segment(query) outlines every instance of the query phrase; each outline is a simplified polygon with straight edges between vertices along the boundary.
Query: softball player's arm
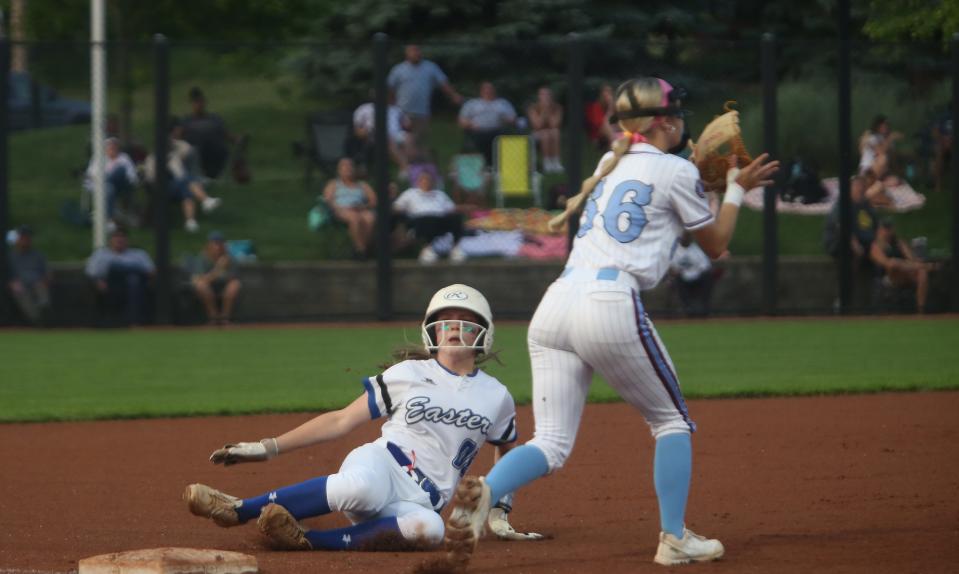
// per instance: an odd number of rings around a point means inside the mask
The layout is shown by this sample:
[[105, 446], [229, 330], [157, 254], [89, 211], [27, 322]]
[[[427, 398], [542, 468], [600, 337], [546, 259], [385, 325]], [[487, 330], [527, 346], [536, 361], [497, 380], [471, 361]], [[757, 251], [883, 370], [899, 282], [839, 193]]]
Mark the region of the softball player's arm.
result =
[[267, 438], [257, 442], [244, 442], [226, 445], [212, 454], [210, 460], [215, 464], [223, 464], [227, 466], [238, 463], [266, 461], [282, 453], [344, 436], [357, 427], [372, 419], [365, 393], [343, 409], [322, 414], [292, 430], [276, 438]]
[[325, 413], [276, 438], [277, 445], [279, 452], [286, 452], [344, 436], [362, 424], [372, 419], [367, 404], [367, 398], [365, 394], [359, 397], [346, 407], [342, 409]]

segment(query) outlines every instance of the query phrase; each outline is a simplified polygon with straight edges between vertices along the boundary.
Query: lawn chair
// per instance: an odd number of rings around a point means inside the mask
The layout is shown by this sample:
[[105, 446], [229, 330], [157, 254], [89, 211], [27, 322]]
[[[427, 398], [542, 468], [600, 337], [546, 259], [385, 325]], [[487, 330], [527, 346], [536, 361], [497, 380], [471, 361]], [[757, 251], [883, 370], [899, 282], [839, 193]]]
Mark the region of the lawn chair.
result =
[[352, 131], [352, 113], [344, 110], [315, 113], [308, 118], [306, 124], [307, 139], [305, 145], [299, 142], [294, 143], [294, 155], [303, 155], [306, 161], [305, 174], [305, 186], [308, 191], [312, 189], [313, 170], [318, 168], [330, 178], [335, 177], [337, 161], [346, 155], [345, 150], [345, 144]]
[[535, 206], [542, 207], [541, 186], [541, 175], [535, 169], [536, 163], [535, 146], [530, 135], [502, 135], [495, 138], [494, 143], [494, 174], [496, 203], [497, 207], [503, 207], [506, 196], [517, 198], [524, 198], [532, 196]]

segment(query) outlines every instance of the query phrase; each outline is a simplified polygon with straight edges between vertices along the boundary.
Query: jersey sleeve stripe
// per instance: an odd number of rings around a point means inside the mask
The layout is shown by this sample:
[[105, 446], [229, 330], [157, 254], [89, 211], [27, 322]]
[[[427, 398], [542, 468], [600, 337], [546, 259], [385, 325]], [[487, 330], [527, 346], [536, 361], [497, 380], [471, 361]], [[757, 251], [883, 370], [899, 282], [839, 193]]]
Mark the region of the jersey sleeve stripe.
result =
[[392, 414], [394, 410], [391, 398], [386, 385], [383, 379], [382, 374], [376, 376], [376, 381], [378, 385], [388, 414]]
[[515, 417], [512, 417], [503, 435], [498, 440], [488, 440], [489, 443], [495, 445], [499, 445], [515, 441], [517, 439], [517, 435], [515, 427]]
[[369, 410], [371, 415], [371, 419], [376, 419], [381, 417], [381, 413], [377, 405], [375, 392], [368, 378], [363, 379], [363, 384], [366, 390]]
[[684, 228], [691, 229], [695, 227], [700, 226], [710, 221], [714, 216], [711, 212], [709, 214], [702, 218], [693, 222], [689, 223], [684, 223]]

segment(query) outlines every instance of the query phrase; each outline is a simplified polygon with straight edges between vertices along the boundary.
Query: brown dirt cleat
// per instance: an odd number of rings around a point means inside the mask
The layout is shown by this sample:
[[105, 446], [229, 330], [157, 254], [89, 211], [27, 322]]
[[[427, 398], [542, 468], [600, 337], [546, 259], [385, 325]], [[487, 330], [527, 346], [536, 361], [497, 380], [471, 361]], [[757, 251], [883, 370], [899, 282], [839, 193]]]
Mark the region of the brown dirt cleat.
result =
[[444, 543], [448, 562], [455, 572], [465, 572], [484, 530], [490, 507], [491, 491], [481, 477], [468, 476], [463, 478], [457, 487], [453, 497], [453, 509], [446, 523]]
[[280, 548], [284, 550], [313, 550], [312, 546], [305, 536], [306, 531], [285, 507], [277, 504], [269, 504], [263, 508], [257, 521], [257, 525], [260, 531], [269, 538]]
[[202, 517], [211, 519], [218, 525], [222, 527], [231, 527], [241, 524], [236, 509], [242, 503], [239, 499], [202, 484], [190, 484], [184, 491], [183, 498], [192, 514]]

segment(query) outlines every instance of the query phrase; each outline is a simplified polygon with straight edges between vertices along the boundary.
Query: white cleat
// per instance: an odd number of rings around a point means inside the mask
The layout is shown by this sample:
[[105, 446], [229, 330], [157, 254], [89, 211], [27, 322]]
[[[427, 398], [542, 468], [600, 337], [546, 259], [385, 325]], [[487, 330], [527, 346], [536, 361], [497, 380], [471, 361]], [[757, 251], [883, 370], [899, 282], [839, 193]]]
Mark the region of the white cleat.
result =
[[430, 246], [425, 246], [420, 252], [418, 259], [419, 263], [425, 265], [430, 265], [435, 263], [439, 260], [439, 256], [434, 249]]
[[453, 509], [446, 523], [444, 542], [448, 561], [457, 573], [465, 571], [484, 531], [491, 504], [491, 490], [482, 477], [466, 476], [458, 485], [453, 497]]
[[222, 203], [222, 199], [215, 197], [207, 197], [201, 202], [202, 209], [204, 213], [209, 213], [217, 209]]
[[693, 562], [704, 562], [718, 559], [724, 555], [724, 547], [720, 541], [703, 537], [694, 533], [688, 529], [684, 529], [684, 536], [680, 540], [670, 533], [660, 532], [660, 540], [654, 562], [658, 564], [668, 566], [686, 564]]

